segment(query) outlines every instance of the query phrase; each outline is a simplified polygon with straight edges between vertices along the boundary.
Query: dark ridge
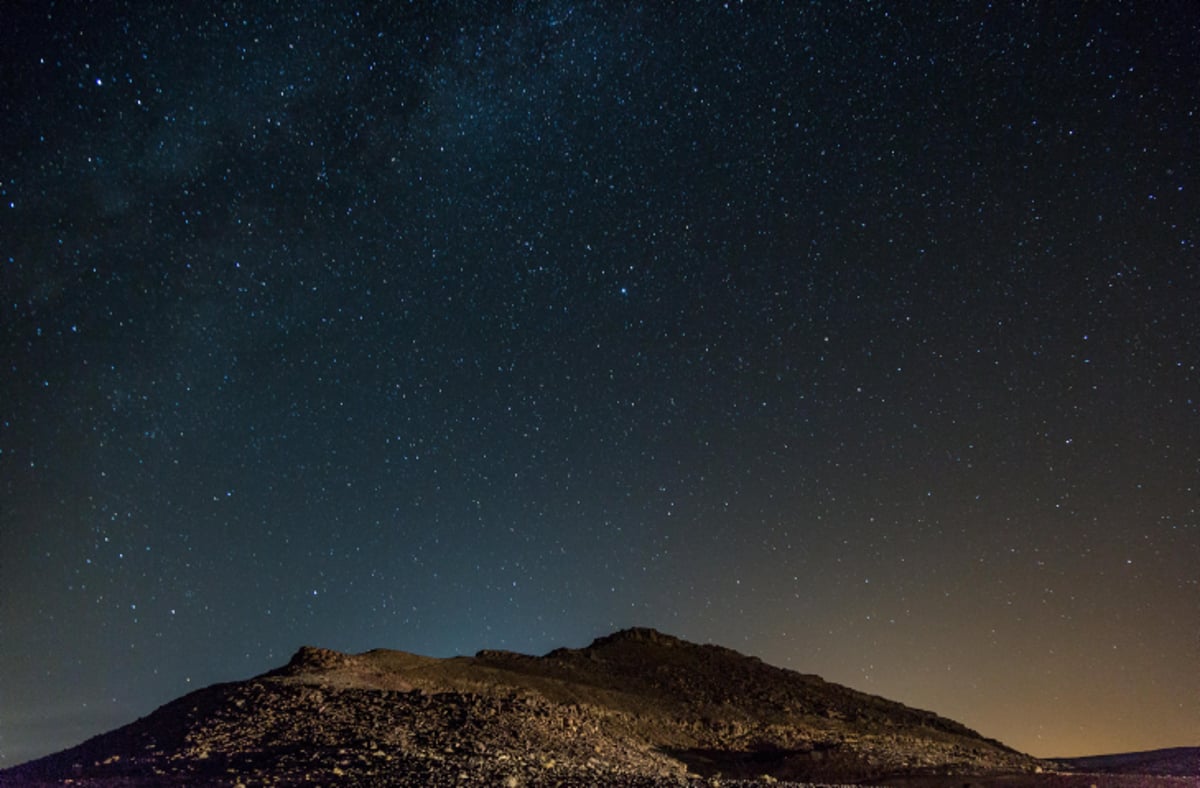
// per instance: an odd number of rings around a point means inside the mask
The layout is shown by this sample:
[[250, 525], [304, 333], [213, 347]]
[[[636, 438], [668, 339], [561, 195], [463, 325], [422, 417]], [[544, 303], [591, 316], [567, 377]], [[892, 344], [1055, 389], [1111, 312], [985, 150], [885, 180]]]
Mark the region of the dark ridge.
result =
[[692, 646], [695, 645], [671, 635], [663, 633], [653, 628], [645, 627], [631, 627], [614, 632], [608, 635], [595, 638], [587, 649], [598, 649], [609, 645], [628, 642], [642, 643], [665, 647], [674, 647], [683, 645]]
[[1048, 759], [1073, 771], [1172, 776], [1195, 777], [1200, 778], [1200, 747], [1178, 747], [1145, 751], [1093, 756]]

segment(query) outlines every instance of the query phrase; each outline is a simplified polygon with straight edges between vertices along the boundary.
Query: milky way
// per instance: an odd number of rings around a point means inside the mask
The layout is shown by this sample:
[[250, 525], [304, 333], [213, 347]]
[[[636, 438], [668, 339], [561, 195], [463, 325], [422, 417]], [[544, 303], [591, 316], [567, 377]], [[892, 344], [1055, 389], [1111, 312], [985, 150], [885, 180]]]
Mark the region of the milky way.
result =
[[1191, 2], [1094, 3], [1077, 12], [967, 2], [948, 12], [896, 4], [528, 2], [359, 6], [351, 2], [178, 4], [121, 2], [80, 10], [27, 3], [5, 13], [0, 85], [0, 765], [10, 765], [128, 721], [193, 688], [275, 668], [304, 642], [353, 652], [382, 646], [442, 656], [492, 647], [539, 653], [635, 624], [729, 647], [951, 717], [1036, 756], [1122, 751], [1200, 742], [1200, 702], [1195, 691], [1200, 564], [1200, 199], [1200, 22]]

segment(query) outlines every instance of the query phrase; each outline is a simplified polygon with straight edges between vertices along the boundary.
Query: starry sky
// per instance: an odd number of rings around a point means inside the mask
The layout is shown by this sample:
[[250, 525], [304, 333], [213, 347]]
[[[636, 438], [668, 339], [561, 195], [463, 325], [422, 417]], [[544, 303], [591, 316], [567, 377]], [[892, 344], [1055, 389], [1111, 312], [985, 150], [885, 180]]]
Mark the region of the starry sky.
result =
[[0, 88], [0, 767], [71, 745], [206, 684], [251, 676], [284, 663], [301, 643], [354, 651], [384, 646], [444, 657], [492, 646], [539, 654], [635, 624], [716, 643], [951, 717], [1036, 756], [1071, 755], [1200, 744], [1200, 252], [1200, 13], [1190, 0], [1143, 3], [610, 3], [575, 1], [398, 3], [294, 2], [19, 4], [5, 11]]

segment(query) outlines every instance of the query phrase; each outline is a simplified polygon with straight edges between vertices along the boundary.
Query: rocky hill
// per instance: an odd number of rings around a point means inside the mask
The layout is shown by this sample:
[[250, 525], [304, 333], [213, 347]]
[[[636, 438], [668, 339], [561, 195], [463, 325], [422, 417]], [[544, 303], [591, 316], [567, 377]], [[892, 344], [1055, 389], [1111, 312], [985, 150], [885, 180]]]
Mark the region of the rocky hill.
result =
[[945, 718], [762, 662], [718, 646], [693, 644], [649, 629], [629, 629], [601, 638], [583, 649], [559, 649], [540, 657], [486, 650], [473, 657], [438, 659], [384, 649], [353, 655], [305, 646], [284, 667], [247, 681], [210, 686], [167, 704], [143, 719], [66, 751], [0, 773], [0, 784], [148, 785], [243, 784], [646, 786], [785, 781], [837, 783], [934, 779], [1033, 774], [1044, 764]]

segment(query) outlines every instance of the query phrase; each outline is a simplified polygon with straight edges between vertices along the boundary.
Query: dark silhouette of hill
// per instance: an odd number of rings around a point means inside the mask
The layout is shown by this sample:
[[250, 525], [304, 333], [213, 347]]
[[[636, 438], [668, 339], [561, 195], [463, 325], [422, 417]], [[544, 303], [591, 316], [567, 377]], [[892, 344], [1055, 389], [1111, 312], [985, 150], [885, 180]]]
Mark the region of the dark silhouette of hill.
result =
[[1056, 763], [1075, 771], [1123, 774], [1187, 776], [1196, 778], [1196, 784], [1200, 786], [1200, 747], [1178, 747], [1164, 749], [1107, 755], [1051, 759]]
[[94, 786], [245, 784], [620, 786], [745, 785], [779, 782], [954, 784], [1022, 785], [1045, 765], [948, 719], [806, 675], [778, 668], [722, 647], [694, 644], [648, 629], [630, 629], [602, 637], [583, 649], [558, 649], [540, 657], [488, 650], [471, 657], [439, 659], [383, 649], [355, 655], [304, 646], [285, 667], [246, 681], [214, 685], [175, 700], [138, 721], [67, 750], [0, 773], [0, 785], [59, 784]]

